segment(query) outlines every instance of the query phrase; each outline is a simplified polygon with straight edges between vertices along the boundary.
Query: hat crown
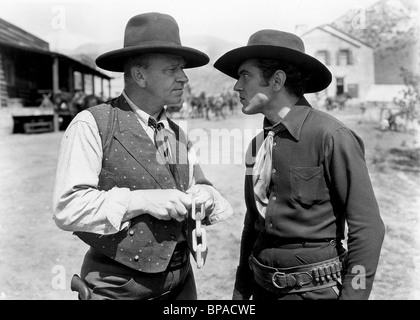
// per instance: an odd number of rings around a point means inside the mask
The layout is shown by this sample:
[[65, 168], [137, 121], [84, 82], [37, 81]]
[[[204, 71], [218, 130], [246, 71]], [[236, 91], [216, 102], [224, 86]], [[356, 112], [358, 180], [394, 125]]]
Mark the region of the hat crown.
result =
[[178, 25], [174, 18], [169, 15], [155, 12], [150, 13], [140, 14], [131, 18], [128, 22], [125, 29], [124, 43], [124, 47], [129, 47], [146, 44], [172, 44], [181, 46], [181, 43]]
[[205, 53], [193, 48], [182, 46], [180, 38], [180, 33], [178, 25], [175, 19], [171, 15], [155, 12], [139, 14], [131, 18], [127, 23], [124, 35], [123, 48], [110, 51], [97, 57], [95, 61], [98, 67], [111, 71], [120, 72], [125, 72], [124, 67], [130, 57], [146, 54], [154, 54], [158, 53], [175, 55], [183, 57], [186, 63], [184, 68], [193, 68], [205, 65], [209, 62], [209, 57]]
[[305, 48], [302, 39], [295, 35], [291, 33], [276, 30], [264, 29], [266, 30], [261, 30], [251, 35], [248, 42], [248, 46], [260, 45], [275, 46], [282, 47], [294, 50], [305, 53]]

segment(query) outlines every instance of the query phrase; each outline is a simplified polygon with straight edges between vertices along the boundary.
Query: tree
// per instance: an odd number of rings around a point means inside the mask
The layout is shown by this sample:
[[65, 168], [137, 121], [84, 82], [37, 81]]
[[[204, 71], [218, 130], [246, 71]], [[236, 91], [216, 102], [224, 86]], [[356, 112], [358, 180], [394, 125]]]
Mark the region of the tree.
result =
[[405, 116], [406, 120], [414, 120], [419, 119], [420, 99], [420, 76], [404, 68], [401, 68], [401, 75], [404, 81], [406, 88], [402, 91], [402, 95], [394, 98], [394, 102], [399, 105], [401, 109], [400, 113]]

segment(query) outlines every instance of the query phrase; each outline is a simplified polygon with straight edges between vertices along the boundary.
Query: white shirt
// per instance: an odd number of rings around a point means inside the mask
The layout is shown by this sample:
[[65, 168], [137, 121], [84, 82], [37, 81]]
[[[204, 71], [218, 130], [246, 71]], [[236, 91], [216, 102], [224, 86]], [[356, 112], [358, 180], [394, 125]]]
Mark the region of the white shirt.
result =
[[[122, 94], [131, 108], [132, 108], [136, 115], [139, 120], [139, 121], [143, 128], [151, 139], [154, 144], [154, 138], [154, 129], [153, 129], [148, 125], [148, 121], [151, 116], [147, 113], [134, 104], [125, 92], [123, 90]], [[159, 119], [154, 119], [164, 124], [165, 130], [171, 134], [176, 135], [170, 127], [167, 119], [166, 112], [162, 112]]]
[[[97, 125], [93, 115], [88, 111], [84, 110], [77, 114], [66, 130], [63, 136], [59, 153], [53, 197], [54, 219], [59, 228], [69, 231], [81, 231], [107, 235], [116, 233], [128, 226], [128, 221], [121, 223], [129, 205], [132, 193], [130, 189], [115, 187], [108, 191], [98, 190], [99, 175], [102, 168], [102, 144]], [[226, 200], [216, 189], [212, 188], [215, 201], [214, 209], [208, 218], [211, 224], [227, 219], [232, 213], [232, 208]], [[146, 119], [149, 115], [138, 108], [133, 108], [133, 103], [127, 100], [135, 113], [141, 119], [140, 123], [153, 140], [153, 129], [148, 127]]]

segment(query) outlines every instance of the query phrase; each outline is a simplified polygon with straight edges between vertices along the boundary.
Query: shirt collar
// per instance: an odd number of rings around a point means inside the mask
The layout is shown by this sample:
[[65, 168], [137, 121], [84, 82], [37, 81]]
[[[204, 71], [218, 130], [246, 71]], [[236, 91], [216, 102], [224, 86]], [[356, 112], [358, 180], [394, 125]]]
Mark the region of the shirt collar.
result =
[[[151, 116], [147, 113], [141, 109], [128, 97], [127, 93], [123, 90], [122, 94], [133, 111], [138, 117], [142, 123], [146, 128], [148, 125], [148, 121]], [[172, 133], [174, 133], [169, 124], [165, 109], [164, 107], [158, 117], [157, 122], [163, 124], [165, 129]]]
[[[301, 130], [304, 122], [311, 109], [309, 102], [303, 97], [301, 97], [294, 106], [290, 108], [284, 117], [279, 123], [271, 127], [274, 128], [281, 124], [276, 132], [282, 131], [282, 129], [287, 129], [292, 136], [298, 141], [300, 137]], [[270, 128], [270, 123], [267, 118], [264, 118], [264, 128]]]

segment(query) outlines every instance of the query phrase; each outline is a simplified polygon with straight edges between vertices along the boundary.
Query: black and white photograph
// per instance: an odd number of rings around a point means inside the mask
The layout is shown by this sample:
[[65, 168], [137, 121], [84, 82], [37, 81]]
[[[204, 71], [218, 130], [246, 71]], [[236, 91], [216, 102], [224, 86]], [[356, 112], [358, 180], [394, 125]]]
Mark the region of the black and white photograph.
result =
[[[276, 300], [420, 300], [420, 3], [416, 0], [258, 0], [180, 0], [0, 0], [0, 300], [141, 300], [164, 301], [157, 313], [167, 317], [262, 315], [258, 302], [277, 306]], [[207, 302], [206, 308], [192, 302]]]

